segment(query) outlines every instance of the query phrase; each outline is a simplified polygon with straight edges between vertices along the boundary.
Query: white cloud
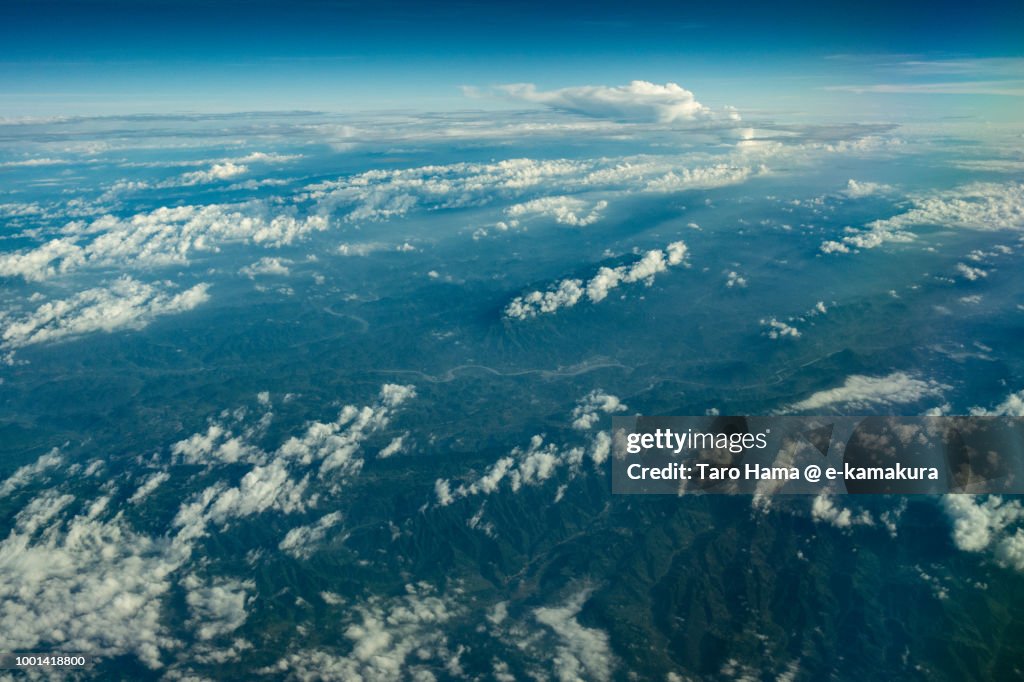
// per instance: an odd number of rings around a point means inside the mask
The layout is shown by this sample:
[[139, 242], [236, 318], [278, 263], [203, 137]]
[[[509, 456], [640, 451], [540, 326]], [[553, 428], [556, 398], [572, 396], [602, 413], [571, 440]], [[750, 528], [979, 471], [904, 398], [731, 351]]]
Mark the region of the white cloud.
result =
[[512, 492], [516, 492], [524, 485], [536, 486], [551, 478], [560, 467], [568, 467], [573, 470], [578, 470], [585, 453], [583, 448], [577, 447], [562, 449], [552, 443], [545, 444], [543, 436], [536, 435], [531, 438], [529, 446], [525, 448], [514, 448], [509, 456], [501, 458], [487, 469], [486, 473], [467, 485], [462, 484], [452, 492], [448, 481], [440, 479], [434, 484], [439, 506], [445, 506], [458, 499], [481, 494], [488, 495], [498, 490], [503, 481], [507, 481]]
[[[216, 486], [206, 491], [213, 494], [208, 505], [202, 505], [205, 518], [224, 526], [232, 519], [250, 516], [274, 509], [286, 514], [304, 511], [307, 505], [315, 502], [316, 497], [307, 497], [308, 477], [297, 480], [293, 479], [283, 462], [275, 460], [264, 466], [256, 466], [243, 477], [238, 486], [227, 488]], [[205, 496], [199, 496], [201, 504]]]
[[592, 86], [570, 87], [548, 91], [539, 91], [534, 84], [515, 84], [500, 86], [499, 90], [513, 99], [543, 105], [553, 109], [575, 113], [597, 118], [606, 118], [624, 121], [668, 124], [678, 122], [712, 118], [714, 113], [710, 109], [697, 101], [693, 93], [671, 82], [662, 85], [636, 80], [625, 86]]
[[451, 491], [450, 484], [447, 480], [441, 479], [437, 479], [435, 482], [435, 493], [437, 500], [438, 506], [447, 506], [454, 502], [454, 498]]
[[600, 419], [599, 413], [611, 414], [615, 412], [624, 412], [628, 407], [622, 403], [618, 397], [595, 389], [580, 400], [572, 412], [572, 427], [579, 430], [587, 430], [593, 427]]
[[279, 543], [279, 549], [298, 559], [307, 559], [316, 551], [317, 547], [323, 540], [328, 530], [342, 521], [342, 514], [336, 511], [325, 515], [312, 525], [293, 527]]
[[668, 245], [664, 251], [657, 249], [646, 252], [641, 258], [630, 265], [619, 266], [615, 268], [603, 267], [585, 285], [581, 279], [565, 279], [546, 292], [536, 291], [517, 297], [506, 306], [504, 313], [507, 318], [522, 320], [535, 317], [539, 314], [551, 314], [562, 308], [575, 306], [584, 295], [595, 304], [605, 299], [610, 291], [624, 284], [643, 282], [650, 286], [656, 274], [685, 263], [688, 249], [683, 241], [677, 241]]
[[823, 492], [816, 496], [812, 504], [812, 517], [815, 522], [822, 522], [843, 529], [856, 525], [873, 525], [874, 522], [869, 512], [865, 510], [855, 516], [850, 510], [837, 507], [832, 498], [827, 492]]
[[846, 187], [842, 193], [851, 198], [861, 198], [889, 192], [893, 189], [890, 185], [872, 182], [863, 181], [859, 182], [853, 179], [849, 179]]
[[976, 406], [970, 408], [969, 413], [974, 416], [1003, 416], [1024, 417], [1024, 391], [1020, 391], [1015, 393], [1011, 393], [1003, 402], [993, 408], [989, 409]]
[[718, 164], [712, 166], [689, 168], [674, 169], [647, 181], [643, 190], [650, 192], [675, 192], [696, 189], [707, 189], [726, 186], [741, 183], [753, 175], [767, 173], [767, 168], [762, 166], [755, 170], [749, 167], [726, 164]]
[[129, 504], [138, 504], [143, 501], [154, 491], [161, 485], [169, 479], [170, 475], [166, 472], [158, 472], [149, 477], [136, 491], [129, 499]]
[[735, 271], [729, 271], [727, 274], [726, 287], [731, 288], [746, 288], [748, 283], [746, 278], [740, 275]]
[[[512, 202], [520, 208], [511, 209], [524, 216], [544, 215], [571, 225], [589, 224], [599, 219], [605, 207], [602, 201], [586, 201], [576, 196], [581, 192], [600, 192], [610, 196], [628, 192], [675, 192], [719, 187], [739, 183], [768, 170], [763, 166], [755, 169], [747, 165], [748, 158], [722, 160], [723, 156], [666, 154], [610, 158], [538, 160], [524, 158], [488, 163], [461, 163], [372, 171], [307, 186], [297, 199], [314, 201], [322, 214], [340, 212], [348, 222], [383, 221], [400, 218], [418, 210], [429, 211], [485, 206], [502, 201]], [[509, 220], [493, 225], [499, 232], [518, 225], [514, 215], [508, 215]], [[711, 159], [716, 162], [692, 166], [696, 159]], [[531, 196], [541, 190], [548, 196]]]
[[308, 465], [319, 461], [321, 475], [331, 472], [346, 474], [354, 473], [362, 467], [362, 460], [355, 457], [363, 442], [369, 435], [387, 426], [395, 408], [415, 396], [415, 389], [411, 386], [387, 384], [382, 387], [378, 403], [360, 408], [350, 405], [344, 407], [334, 422], [312, 422], [301, 437], [292, 437], [277, 450], [275, 457]]
[[888, 242], [911, 242], [916, 236], [906, 229], [915, 226], [935, 226], [983, 231], [1024, 230], [1024, 183], [973, 183], [952, 190], [914, 198], [914, 209], [889, 218], [866, 224], [866, 230], [844, 238], [840, 241], [826, 241], [820, 248], [824, 253], [847, 252], [852, 248], [874, 248]]
[[288, 276], [290, 273], [289, 265], [292, 264], [290, 260], [277, 257], [263, 257], [258, 261], [241, 269], [239, 273], [252, 278], [260, 275], [277, 276]]
[[386, 446], [378, 452], [377, 457], [379, 459], [385, 459], [401, 452], [405, 444], [405, 435], [394, 438], [387, 446]]
[[765, 333], [770, 339], [791, 338], [799, 338], [802, 334], [797, 328], [775, 318], [760, 319], [760, 324], [767, 328]]
[[209, 300], [208, 284], [202, 283], [179, 293], [171, 293], [170, 285], [146, 284], [125, 276], [107, 286], [85, 290], [68, 299], [47, 302], [30, 314], [13, 320], [4, 320], [0, 340], [0, 348], [12, 350], [31, 345], [65, 340], [96, 332], [112, 332], [124, 329], [141, 330], [157, 317], [189, 311]]
[[610, 679], [615, 663], [610, 647], [610, 639], [607, 633], [599, 629], [586, 627], [579, 623], [577, 617], [590, 594], [589, 590], [582, 590], [567, 601], [564, 605], [556, 607], [542, 607], [534, 610], [534, 616], [538, 622], [552, 629], [559, 640], [552, 660], [557, 678], [563, 682], [576, 682], [580, 680], [595, 680], [600, 682]]
[[185, 464], [210, 464], [219, 463], [230, 464], [242, 461], [260, 463], [265, 459], [259, 450], [247, 442], [246, 438], [234, 435], [222, 424], [215, 423], [210, 425], [205, 433], [197, 433], [171, 446], [171, 452]]
[[535, 291], [523, 296], [515, 298], [505, 309], [505, 316], [512, 319], [528, 319], [537, 315], [553, 313], [562, 308], [575, 306], [583, 295], [582, 280], [574, 279], [561, 280], [555, 288], [545, 292]]
[[392, 249], [387, 244], [379, 242], [354, 243], [341, 243], [337, 249], [338, 254], [345, 256], [367, 256], [373, 253]]
[[[385, 383], [375, 404], [361, 408], [351, 405], [344, 406], [334, 422], [311, 422], [302, 435], [289, 438], [270, 456], [242, 439], [232, 437], [222, 425], [214, 424], [203, 434], [197, 434], [172, 446], [172, 453], [189, 461], [211, 463], [237, 461], [236, 454], [242, 453], [248, 461], [257, 463], [234, 488], [218, 482], [181, 505], [173, 523], [183, 540], [203, 537], [210, 523], [225, 527], [234, 520], [274, 510], [286, 514], [302, 512], [317, 505], [321, 492], [311, 492], [309, 465], [319, 462], [319, 476], [354, 475], [361, 470], [364, 461], [357, 456], [364, 440], [373, 433], [387, 426], [395, 408], [416, 395], [413, 387]], [[228, 458], [220, 454], [224, 444], [231, 444]]]
[[246, 621], [247, 617], [246, 607], [252, 600], [251, 594], [255, 587], [254, 581], [243, 581], [222, 577], [215, 578], [206, 583], [194, 575], [190, 575], [181, 580], [181, 585], [187, 589], [186, 600], [191, 616], [189, 623], [199, 640], [205, 641], [232, 633]]
[[107, 214], [89, 222], [75, 221], [65, 226], [60, 237], [34, 248], [0, 255], [0, 276], [12, 277], [19, 276], [28, 281], [40, 281], [84, 267], [143, 268], [187, 264], [191, 255], [198, 252], [216, 252], [222, 244], [250, 242], [261, 246], [276, 247], [291, 243], [311, 233], [327, 229], [328, 221], [324, 216], [312, 215], [301, 219], [289, 214], [269, 215], [267, 207], [256, 202], [250, 204], [165, 207], [123, 218]]
[[943, 507], [953, 523], [953, 540], [958, 548], [966, 552], [989, 552], [1000, 565], [1024, 572], [1024, 508], [1017, 500], [1007, 500], [995, 495], [979, 498], [970, 495], [950, 494], [943, 497]]
[[39, 457], [35, 462], [20, 467], [0, 485], [0, 498], [7, 498], [16, 490], [24, 486], [40, 475], [44, 473], [57, 468], [64, 464], [66, 460], [58, 448], [53, 448], [47, 453]]
[[985, 270], [967, 265], [963, 263], [958, 263], [956, 266], [957, 272], [964, 278], [969, 281], [976, 281], [987, 277], [989, 273]]
[[227, 160], [226, 162], [213, 164], [210, 168], [206, 170], [189, 172], [185, 173], [172, 183], [179, 186], [192, 186], [200, 184], [206, 184], [219, 181], [231, 179], [248, 172], [248, 167], [243, 164], [237, 164]]
[[[133, 655], [152, 670], [163, 667], [166, 654], [184, 649], [185, 643], [175, 639], [166, 606], [179, 575], [190, 617], [185, 623], [200, 641], [188, 650], [188, 659], [206, 663], [235, 660], [252, 645], [232, 635], [246, 621], [248, 606], [256, 596], [254, 582], [221, 575], [200, 579], [195, 572], [209, 566], [210, 556], [191, 563], [198, 540], [206, 535], [209, 524], [216, 524], [222, 533], [235, 521], [273, 510], [283, 514], [298, 513], [316, 505], [324, 489], [311, 489], [308, 476], [292, 475], [305, 465], [275, 453], [273, 460], [245, 440], [265, 428], [267, 411], [254, 427], [242, 430], [240, 449], [257, 452], [250, 460], [271, 462], [254, 466], [233, 486], [220, 480], [181, 504], [168, 532], [154, 538], [138, 532], [128, 522], [133, 507], [113, 508], [112, 500], [120, 499], [112, 480], [103, 486], [108, 495], [83, 502], [53, 485], [18, 511], [8, 536], [0, 542], [0, 650], [68, 650], [106, 657]], [[391, 411], [415, 394], [411, 387], [385, 383], [376, 402], [363, 409], [350, 406], [341, 410], [349, 442], [356, 442], [386, 424]], [[217, 448], [235, 439], [225, 425], [232, 419], [244, 424], [245, 410], [224, 411], [210, 429], [175, 445], [176, 457], [209, 460]], [[284, 552], [306, 556], [342, 516], [332, 511], [312, 525], [293, 528], [278, 544]], [[60, 466], [65, 461], [56, 450], [14, 473], [0, 489], [5, 495]], [[433, 609], [432, 597], [417, 587], [378, 622], [390, 628], [405, 618], [420, 618], [421, 610], [410, 616], [404, 609]], [[171, 478], [164, 470], [146, 477], [128, 498], [129, 505], [144, 504], [151, 492]], [[439, 646], [438, 654], [455, 661], [458, 655]], [[441, 621], [422, 618], [424, 632]], [[259, 403], [269, 410], [269, 395], [259, 395]], [[354, 636], [357, 646], [370, 646], [370, 641]]]
[[926, 83], [888, 83], [865, 85], [852, 85], [828, 86], [827, 90], [851, 92], [856, 94], [873, 93], [902, 94], [985, 95], [1010, 96], [1024, 97], [1024, 81], [1016, 80], [987, 80], [973, 81], [958, 80], [953, 81]]
[[458, 671], [457, 661], [460, 649], [451, 649], [444, 626], [461, 612], [452, 602], [436, 595], [428, 585], [421, 583], [406, 585], [406, 594], [395, 598], [371, 597], [363, 603], [342, 612], [345, 623], [344, 636], [352, 648], [346, 656], [323, 650], [305, 650], [292, 653], [271, 666], [260, 670], [262, 674], [307, 681], [327, 679], [387, 682], [398, 679], [429, 680], [436, 679], [429, 671], [444, 668], [451, 674]]
[[933, 380], [920, 379], [904, 372], [894, 372], [888, 375], [876, 377], [861, 375], [852, 375], [847, 378], [842, 386], [817, 392], [806, 399], [788, 406], [789, 411], [812, 411], [828, 407], [842, 406], [851, 410], [862, 410], [874, 407], [916, 403], [928, 397], [941, 397], [950, 387]]
[[577, 227], [584, 227], [599, 221], [608, 205], [607, 201], [601, 200], [591, 204], [577, 197], [563, 196], [551, 196], [532, 200], [524, 203], [515, 204], [504, 210], [506, 214], [516, 219], [532, 216], [554, 219], [556, 223]]
[[177, 543], [151, 539], [130, 529], [120, 513], [104, 520], [108, 498], [101, 498], [75, 515], [56, 518], [74, 498], [49, 491], [20, 511], [15, 527], [0, 544], [0, 649], [7, 651], [32, 651], [49, 648], [105, 656], [133, 654], [150, 668], [161, 668], [161, 651], [177, 646], [161, 621], [161, 603], [171, 586], [170, 576], [188, 556], [188, 550]]
[[601, 431], [595, 434], [591, 446], [590, 455], [595, 465], [599, 466], [606, 461], [611, 452], [611, 439], [607, 431]]

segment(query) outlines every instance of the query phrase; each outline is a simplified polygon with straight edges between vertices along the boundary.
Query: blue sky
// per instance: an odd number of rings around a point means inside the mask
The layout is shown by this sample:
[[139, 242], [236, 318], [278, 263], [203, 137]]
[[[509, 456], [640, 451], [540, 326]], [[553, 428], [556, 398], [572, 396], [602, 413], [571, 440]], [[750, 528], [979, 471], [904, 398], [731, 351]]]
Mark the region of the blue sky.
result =
[[634, 79], [678, 82], [712, 104], [781, 111], [858, 109], [869, 115], [878, 100], [953, 98], [952, 106], [982, 107], [997, 113], [1017, 108], [1024, 89], [1024, 5], [1004, 1], [975, 8], [959, 2], [903, 3], [825, 3], [531, 2], [514, 4], [309, 1], [305, 2], [19, 1], [4, 3], [0, 16], [0, 116], [299, 109], [346, 111], [381, 108], [441, 110], [509, 105], [499, 100], [466, 100], [459, 87], [529, 82], [548, 88], [587, 84], [622, 84]]

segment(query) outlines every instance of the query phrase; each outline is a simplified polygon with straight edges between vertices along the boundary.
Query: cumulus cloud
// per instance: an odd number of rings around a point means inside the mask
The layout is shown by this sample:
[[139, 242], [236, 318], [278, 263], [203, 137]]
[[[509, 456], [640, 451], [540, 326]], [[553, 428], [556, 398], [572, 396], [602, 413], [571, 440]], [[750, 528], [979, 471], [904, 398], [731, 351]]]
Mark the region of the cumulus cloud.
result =
[[394, 409], [417, 395], [413, 386], [386, 384], [382, 388], [377, 403], [360, 408], [350, 405], [344, 407], [334, 422], [311, 422], [303, 435], [288, 439], [276, 452], [275, 457], [308, 465], [320, 461], [320, 472], [353, 473], [362, 467], [362, 460], [357, 460], [355, 456], [362, 444], [369, 435], [386, 427], [389, 423]]
[[852, 410], [865, 410], [871, 408], [916, 403], [928, 397], [940, 397], [951, 387], [933, 380], [917, 378], [905, 372], [894, 372], [885, 376], [850, 375], [842, 386], [817, 392], [806, 399], [790, 405], [788, 411], [811, 411], [839, 406]]
[[970, 266], [964, 263], [958, 263], [956, 266], [957, 272], [965, 279], [969, 281], [975, 281], [986, 278], [990, 274], [986, 270], [979, 268]]
[[570, 87], [547, 91], [538, 90], [535, 85], [526, 83], [505, 85], [497, 88], [507, 96], [520, 101], [543, 105], [552, 109], [576, 113], [595, 118], [607, 118], [621, 121], [666, 124], [712, 118], [713, 114], [710, 109], [697, 101], [693, 93], [672, 82], [662, 85], [640, 80], [636, 80], [624, 86], [590, 86]]
[[183, 440], [177, 442], [171, 446], [171, 453], [180, 461], [187, 464], [209, 464], [214, 463], [233, 464], [241, 461], [260, 462], [265, 459], [259, 450], [249, 443], [246, 437], [233, 434], [225, 424], [214, 423], [203, 433], [196, 433]]
[[970, 495], [950, 494], [943, 497], [943, 507], [953, 523], [953, 540], [958, 548], [966, 552], [989, 552], [1000, 565], [1024, 572], [1024, 507], [1016, 500], [1005, 500], [999, 496], [975, 497]]
[[765, 318], [760, 320], [760, 324], [766, 328], [765, 335], [772, 339], [789, 338], [799, 338], [802, 334], [797, 328], [783, 321], [773, 318]]
[[251, 278], [262, 275], [273, 276], [287, 276], [291, 273], [289, 267], [292, 261], [276, 257], [264, 257], [259, 260], [241, 269], [240, 273]]
[[731, 288], [746, 288], [748, 283], [746, 278], [735, 271], [728, 271], [726, 274], [727, 277], [726, 282], [726, 287]]
[[562, 308], [575, 306], [585, 296], [594, 304], [605, 299], [611, 290], [623, 284], [643, 282], [650, 286], [653, 282], [655, 275], [672, 267], [684, 264], [687, 256], [687, 248], [684, 242], [678, 241], [668, 245], [664, 251], [658, 249], [650, 250], [634, 263], [613, 268], [603, 267], [585, 285], [582, 280], [574, 279], [563, 280], [548, 291], [534, 291], [514, 299], [505, 307], [504, 314], [509, 319], [522, 320], [535, 317], [540, 314], [551, 314]]
[[248, 615], [246, 607], [252, 600], [251, 595], [255, 587], [254, 581], [243, 581], [219, 576], [209, 581], [204, 581], [194, 575], [188, 575], [181, 581], [181, 585], [187, 589], [186, 600], [191, 616], [189, 623], [199, 640], [209, 640], [232, 633], [244, 623]]
[[112, 332], [124, 329], [142, 329], [157, 317], [189, 311], [209, 300], [208, 284], [203, 283], [178, 293], [171, 293], [172, 287], [168, 284], [145, 284], [125, 275], [108, 286], [85, 290], [68, 299], [46, 302], [29, 315], [3, 320], [0, 335], [0, 348], [12, 350], [36, 344], [56, 342], [96, 332]]
[[970, 408], [969, 413], [974, 416], [1003, 416], [1024, 417], [1024, 391], [1020, 391], [1015, 393], [1011, 393], [1003, 402], [993, 408], [989, 409], [977, 406]]
[[554, 219], [556, 223], [576, 227], [583, 227], [593, 224], [602, 218], [602, 212], [608, 207], [608, 202], [603, 200], [590, 203], [576, 197], [562, 196], [552, 196], [532, 200], [524, 203], [514, 204], [506, 209], [505, 213], [515, 219], [520, 219], [526, 217], [538, 217]]
[[402, 451], [405, 446], [406, 435], [402, 435], [395, 438], [386, 446], [379, 451], [377, 455], [378, 459], [385, 459], [394, 455]]
[[849, 179], [846, 188], [842, 191], [847, 197], [854, 198], [861, 198], [889, 192], [893, 189], [890, 185], [872, 182], [864, 181], [859, 182], [853, 179]]
[[237, 164], [230, 161], [222, 163], [216, 163], [206, 170], [196, 171], [185, 173], [177, 180], [176, 184], [183, 186], [191, 186], [231, 179], [248, 172], [248, 167], [243, 164]]
[[307, 495], [308, 475], [296, 480], [282, 461], [276, 460], [264, 466], [256, 466], [244, 475], [237, 486], [229, 487], [219, 483], [201, 492], [192, 503], [183, 505], [175, 519], [175, 525], [189, 531], [188, 535], [202, 536], [209, 521], [224, 526], [233, 519], [256, 515], [272, 509], [286, 514], [304, 511], [311, 504], [315, 504], [317, 498]]
[[585, 452], [583, 447], [560, 448], [553, 443], [545, 443], [543, 435], [534, 435], [526, 448], [514, 448], [509, 456], [501, 458], [487, 469], [484, 474], [471, 483], [459, 485], [457, 489], [451, 490], [449, 482], [439, 479], [435, 486], [439, 506], [445, 506], [458, 499], [476, 495], [487, 495], [497, 491], [503, 482], [507, 483], [512, 492], [516, 492], [524, 485], [539, 485], [553, 476], [560, 467], [578, 469], [584, 458]]
[[816, 522], [826, 523], [841, 529], [849, 528], [855, 525], [873, 525], [874, 521], [868, 511], [864, 510], [859, 514], [855, 515], [848, 509], [837, 507], [832, 498], [827, 492], [823, 492], [816, 496], [812, 504], [812, 519]]
[[622, 403], [619, 398], [600, 390], [594, 390], [585, 396], [572, 411], [572, 427], [579, 430], [587, 430], [593, 427], [600, 419], [600, 413], [610, 414], [625, 411], [628, 407]]

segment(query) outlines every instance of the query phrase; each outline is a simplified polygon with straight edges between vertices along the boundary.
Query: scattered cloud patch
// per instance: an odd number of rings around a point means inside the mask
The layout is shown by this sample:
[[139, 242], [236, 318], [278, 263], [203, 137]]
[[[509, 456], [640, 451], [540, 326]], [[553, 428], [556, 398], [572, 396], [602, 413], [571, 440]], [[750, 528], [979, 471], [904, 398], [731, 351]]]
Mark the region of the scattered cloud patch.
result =
[[246, 608], [251, 601], [255, 585], [254, 581], [242, 581], [221, 577], [206, 583], [194, 575], [188, 575], [180, 583], [187, 589], [186, 600], [191, 616], [189, 623], [199, 640], [206, 641], [232, 633], [245, 623], [248, 615]]
[[760, 320], [760, 324], [766, 328], [764, 334], [769, 338], [773, 339], [794, 338], [792, 339], [800, 338], [801, 332], [795, 327], [781, 320], [774, 318], [764, 318]]
[[229, 161], [215, 164], [206, 170], [189, 172], [182, 175], [175, 184], [185, 187], [227, 180], [231, 179], [248, 172], [248, 167], [243, 164], [237, 164]]
[[788, 411], [811, 411], [839, 406], [852, 410], [863, 410], [880, 407], [916, 403], [931, 397], [940, 397], [951, 387], [933, 380], [917, 378], [905, 372], [894, 372], [885, 376], [850, 375], [846, 379], [842, 386], [817, 392], [806, 399], [788, 406]]
[[841, 529], [845, 529], [857, 525], [864, 525], [869, 526], [874, 525], [874, 521], [869, 512], [865, 510], [855, 516], [849, 509], [840, 508], [836, 505], [833, 498], [828, 493], [822, 492], [813, 500], [811, 514], [814, 521], [828, 524]]
[[600, 413], [609, 414], [626, 411], [628, 407], [622, 403], [619, 398], [600, 390], [594, 390], [581, 399], [572, 412], [572, 427], [579, 430], [590, 430], [600, 419]]
[[602, 682], [610, 679], [616, 662], [611, 652], [609, 635], [601, 630], [584, 626], [578, 620], [578, 616], [590, 595], [590, 590], [583, 590], [572, 596], [564, 605], [553, 607], [542, 607], [535, 609], [533, 613], [536, 620], [553, 631], [559, 641], [554, 651], [553, 662], [556, 676], [562, 682], [573, 682], [584, 679]]
[[341, 513], [336, 511], [323, 516], [314, 525], [300, 526], [291, 528], [279, 544], [279, 549], [298, 559], [308, 559], [316, 550], [323, 540], [328, 530], [340, 523], [342, 519]]
[[735, 271], [728, 271], [726, 274], [726, 288], [746, 288], [748, 283], [746, 278]]
[[264, 257], [259, 260], [241, 269], [239, 273], [252, 278], [259, 276], [288, 276], [290, 273], [289, 265], [293, 262], [289, 260], [276, 257]]
[[879, 183], [864, 181], [859, 182], [853, 179], [849, 179], [846, 187], [843, 191], [844, 195], [851, 198], [862, 198], [890, 192], [894, 189], [889, 185]]
[[431, 671], [447, 670], [449, 675], [459, 671], [458, 664], [460, 648], [452, 646], [444, 629], [444, 625], [460, 614], [461, 610], [452, 601], [441, 597], [427, 583], [407, 584], [405, 594], [394, 598], [373, 597], [343, 612], [346, 625], [343, 633], [351, 650], [346, 654], [322, 650], [296, 651], [259, 672], [266, 675], [304, 680], [322, 679], [361, 680], [368, 682], [385, 682], [398, 679], [431, 680], [436, 678]]
[[973, 416], [1001, 416], [1024, 417], [1024, 391], [1020, 391], [1015, 393], [1011, 393], [1003, 402], [990, 409], [976, 406], [969, 409], [969, 413]]
[[956, 267], [957, 272], [965, 279], [969, 281], [975, 281], [986, 278], [990, 274], [986, 270], [968, 265], [964, 263], [958, 263]]
[[16, 469], [14, 473], [0, 484], [0, 497], [7, 498], [15, 491], [31, 482], [38, 477], [65, 464], [66, 460], [58, 448], [54, 448], [47, 453], [41, 456], [34, 462]]
[[686, 263], [687, 248], [684, 242], [678, 241], [668, 245], [665, 250], [656, 249], [646, 252], [641, 258], [630, 265], [619, 266], [615, 268], [603, 267], [585, 285], [582, 280], [574, 279], [563, 280], [546, 292], [536, 291], [517, 297], [505, 307], [505, 318], [516, 320], [529, 319], [541, 314], [551, 314], [562, 308], [573, 307], [585, 296], [591, 303], [597, 303], [605, 299], [610, 291], [624, 284], [643, 282], [649, 286], [653, 283], [655, 275], [668, 269]]

